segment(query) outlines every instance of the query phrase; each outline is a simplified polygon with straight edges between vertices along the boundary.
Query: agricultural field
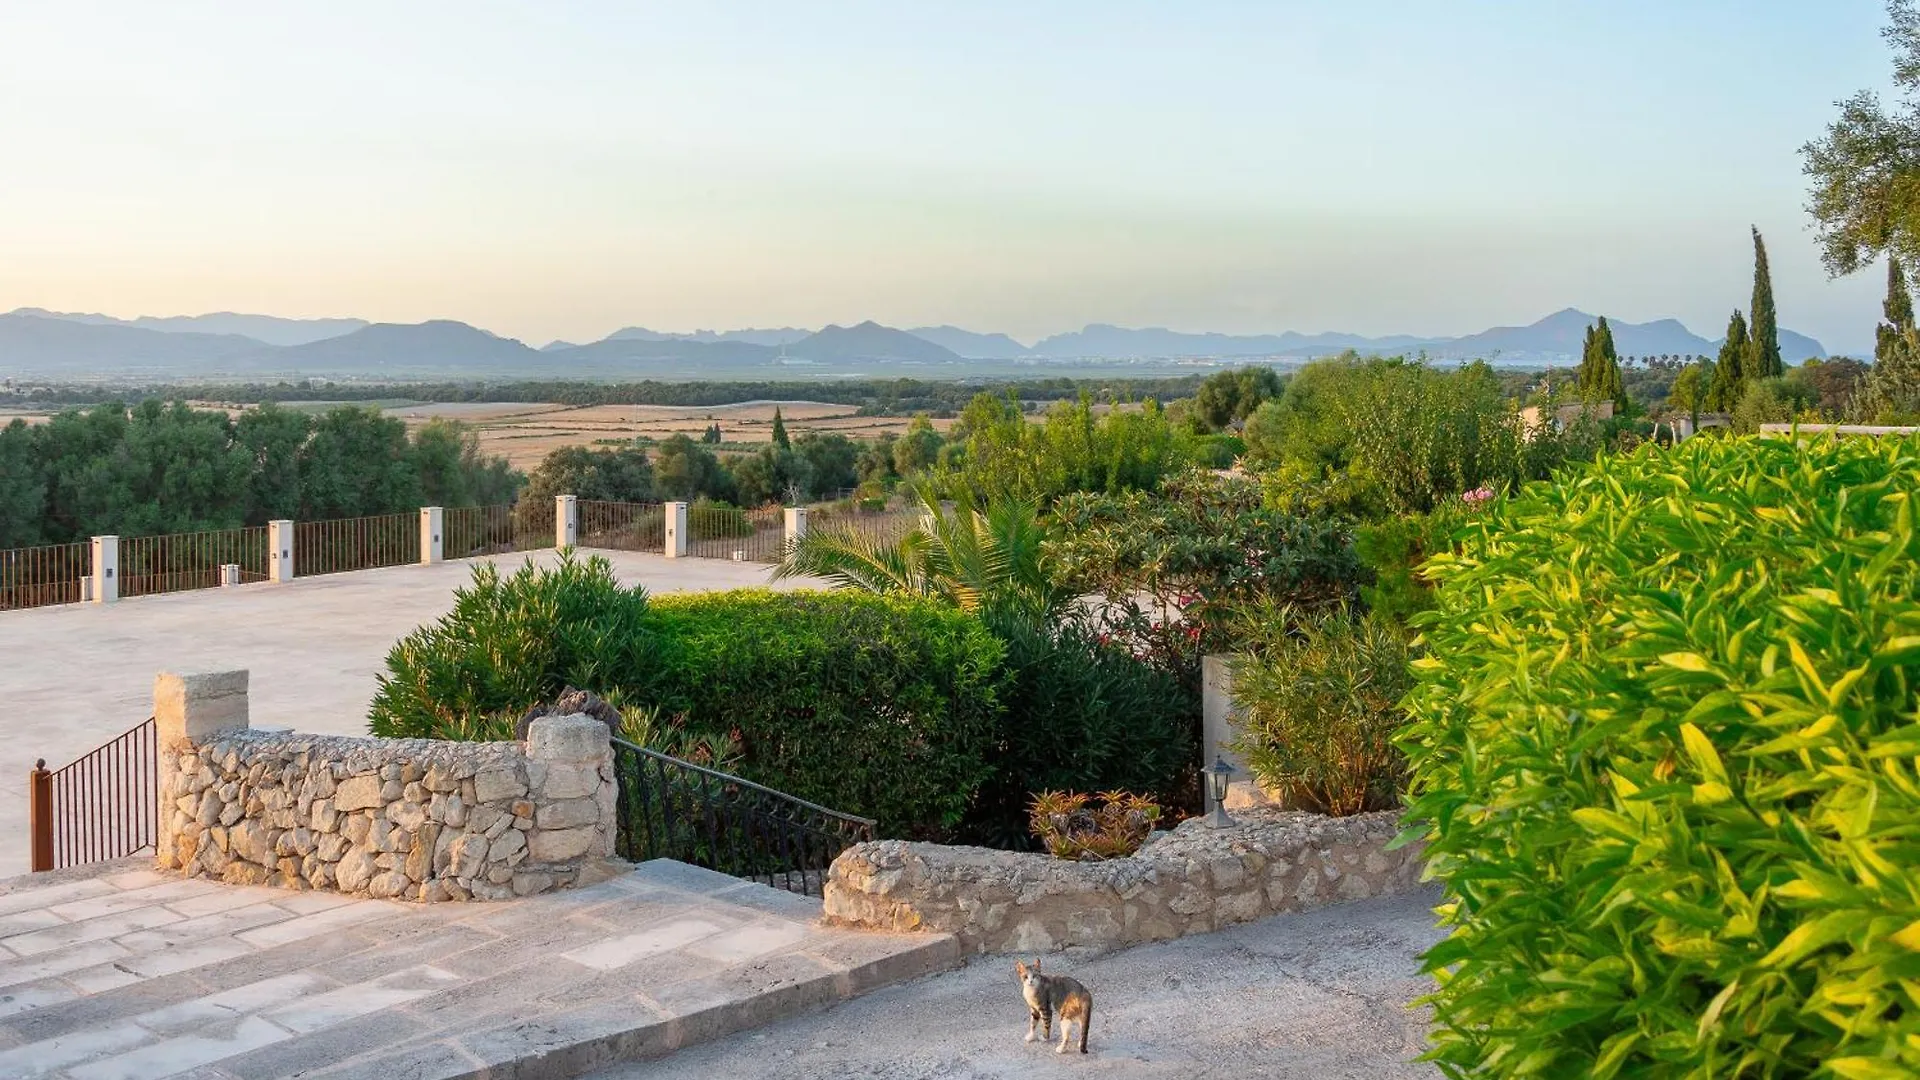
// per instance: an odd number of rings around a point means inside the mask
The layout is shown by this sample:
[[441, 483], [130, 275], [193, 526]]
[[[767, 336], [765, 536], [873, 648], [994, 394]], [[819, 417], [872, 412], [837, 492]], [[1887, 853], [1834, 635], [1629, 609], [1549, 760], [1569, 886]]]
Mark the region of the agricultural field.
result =
[[[547, 403], [451, 403], [404, 405], [386, 408], [385, 414], [403, 419], [412, 429], [436, 418], [456, 419], [477, 431], [482, 452], [506, 457], [514, 469], [533, 470], [550, 451], [572, 445], [613, 445], [641, 437], [664, 439], [680, 432], [698, 438], [712, 423], [719, 423], [725, 445], [762, 444], [771, 440], [773, 414], [777, 406], [791, 436], [810, 431], [832, 431], [857, 439], [874, 439], [888, 433], [902, 434], [911, 422], [909, 417], [862, 417], [853, 406], [799, 401], [685, 407], [629, 405], [566, 406]], [[933, 420], [935, 428], [945, 432], [952, 420]]]

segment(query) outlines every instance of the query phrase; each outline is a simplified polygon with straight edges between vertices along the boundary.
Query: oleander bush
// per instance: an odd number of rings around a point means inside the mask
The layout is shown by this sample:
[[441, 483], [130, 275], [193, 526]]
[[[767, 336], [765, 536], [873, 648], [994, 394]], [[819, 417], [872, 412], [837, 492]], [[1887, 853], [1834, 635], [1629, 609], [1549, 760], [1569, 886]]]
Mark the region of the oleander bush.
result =
[[549, 701], [569, 685], [591, 691], [618, 703], [623, 678], [643, 665], [648, 598], [643, 588], [621, 586], [604, 556], [580, 557], [564, 551], [556, 568], [543, 570], [530, 559], [506, 576], [488, 562], [474, 566], [470, 583], [456, 591], [453, 607], [446, 615], [406, 636], [390, 650], [369, 716], [372, 733], [388, 737], [475, 739], [511, 737], [512, 722], [534, 704]]
[[1344, 610], [1266, 619], [1269, 625], [1286, 628], [1270, 640], [1257, 642], [1233, 664], [1233, 697], [1242, 711], [1241, 735], [1234, 746], [1264, 788], [1276, 794], [1284, 807], [1338, 817], [1401, 807], [1407, 760], [1392, 739], [1406, 718], [1398, 703], [1412, 684], [1409, 663], [1412, 653], [1405, 630], [1382, 616], [1357, 618]]
[[1814, 1076], [1867, 1080], [1920, 1075], [1920, 729], [1915, 717], [1920, 668], [1920, 439], [1758, 438], [1690, 441], [1669, 452], [1650, 447], [1573, 468], [1498, 504], [1465, 531], [1462, 551], [1429, 561], [1436, 608], [1415, 618], [1426, 640], [1400, 741], [1414, 769], [1408, 835], [1425, 839], [1430, 872], [1445, 884], [1448, 937], [1425, 956], [1436, 979], [1431, 1057], [1451, 1076], [1697, 1078]]

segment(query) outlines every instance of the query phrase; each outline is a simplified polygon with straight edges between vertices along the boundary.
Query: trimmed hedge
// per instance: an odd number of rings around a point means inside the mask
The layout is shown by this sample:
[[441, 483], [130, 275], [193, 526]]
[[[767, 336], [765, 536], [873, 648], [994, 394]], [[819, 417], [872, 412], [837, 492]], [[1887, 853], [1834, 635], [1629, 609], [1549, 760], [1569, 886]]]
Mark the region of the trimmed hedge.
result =
[[935, 835], [958, 824], [988, 773], [1003, 693], [1002, 646], [978, 620], [939, 602], [848, 592], [740, 591], [655, 598], [649, 610], [647, 665], [626, 684], [632, 697], [683, 715], [688, 728], [736, 732], [744, 755], [743, 776], [836, 809], [877, 818], [885, 836]]
[[1416, 618], [1427, 640], [1401, 741], [1415, 771], [1410, 833], [1426, 838], [1430, 871], [1446, 883], [1449, 936], [1425, 957], [1439, 980], [1431, 1058], [1453, 1077], [1911, 1077], [1920, 1070], [1920, 725], [1914, 721], [1920, 669], [1920, 440], [1750, 438], [1694, 441], [1579, 466], [1500, 505], [1467, 531], [1464, 552], [1429, 562], [1438, 608]]

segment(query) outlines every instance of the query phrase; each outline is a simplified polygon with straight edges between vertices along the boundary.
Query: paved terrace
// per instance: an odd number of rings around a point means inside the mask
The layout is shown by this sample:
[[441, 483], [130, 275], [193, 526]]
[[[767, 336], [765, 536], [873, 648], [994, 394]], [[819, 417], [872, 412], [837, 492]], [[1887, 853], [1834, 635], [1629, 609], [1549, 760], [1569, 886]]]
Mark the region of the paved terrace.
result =
[[[476, 562], [495, 561], [507, 572], [529, 559], [552, 566], [556, 555], [549, 551], [297, 579], [289, 584], [257, 584], [121, 600], [110, 605], [81, 604], [0, 613], [0, 878], [28, 869], [26, 778], [37, 757], [54, 769], [143, 721], [150, 713], [155, 672], [249, 669], [252, 725], [328, 734], [366, 734], [365, 719], [387, 651], [401, 636], [445, 613]], [[609, 559], [621, 580], [657, 593], [718, 590], [769, 584], [769, 568], [758, 564], [595, 550]]]
[[577, 1076], [613, 1062], [652, 1057], [959, 963], [959, 945], [948, 935], [887, 935], [822, 928], [817, 901], [669, 861], [654, 861], [597, 886], [505, 903], [418, 905], [180, 879], [127, 862], [115, 866], [0, 881], [0, 1077], [57, 1080], [260, 1080], [296, 1076], [317, 1080], [542, 1080]]

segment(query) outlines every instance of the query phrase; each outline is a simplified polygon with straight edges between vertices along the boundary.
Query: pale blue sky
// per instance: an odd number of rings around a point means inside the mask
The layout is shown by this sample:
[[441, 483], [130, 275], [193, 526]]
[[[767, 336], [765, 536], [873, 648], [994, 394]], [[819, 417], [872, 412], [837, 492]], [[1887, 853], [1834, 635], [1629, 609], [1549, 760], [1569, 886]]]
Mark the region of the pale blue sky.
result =
[[1879, 0], [1378, 0], [1329, 2], [615, 3], [169, 3], [6, 0], [0, 27], [0, 304], [162, 315], [220, 309], [389, 319], [458, 318], [531, 341], [594, 339], [626, 323], [674, 329], [880, 320], [900, 326], [943, 321], [1030, 338], [1096, 321], [1232, 331], [1468, 332], [1573, 305], [1634, 321], [1674, 315], [1709, 337], [1748, 299], [1751, 221], [1768, 235], [1782, 323], [1842, 348], [1870, 341], [1882, 282], [1875, 274], [1829, 284], [1813, 253], [1797, 146], [1823, 131], [1836, 99], [1889, 79]]

